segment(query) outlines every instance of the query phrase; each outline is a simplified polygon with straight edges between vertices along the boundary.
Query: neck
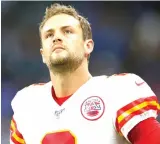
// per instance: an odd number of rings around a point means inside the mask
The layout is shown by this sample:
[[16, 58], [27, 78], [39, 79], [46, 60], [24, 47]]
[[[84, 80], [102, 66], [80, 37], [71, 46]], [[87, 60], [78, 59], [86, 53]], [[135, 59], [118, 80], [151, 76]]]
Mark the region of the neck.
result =
[[88, 70], [88, 64], [85, 65], [83, 62], [80, 67], [73, 72], [71, 73], [54, 75], [54, 72], [50, 72], [50, 76], [51, 78], [52, 84], [54, 88], [56, 96], [60, 98], [61, 97], [72, 95], [74, 93], [85, 83], [92, 77]]

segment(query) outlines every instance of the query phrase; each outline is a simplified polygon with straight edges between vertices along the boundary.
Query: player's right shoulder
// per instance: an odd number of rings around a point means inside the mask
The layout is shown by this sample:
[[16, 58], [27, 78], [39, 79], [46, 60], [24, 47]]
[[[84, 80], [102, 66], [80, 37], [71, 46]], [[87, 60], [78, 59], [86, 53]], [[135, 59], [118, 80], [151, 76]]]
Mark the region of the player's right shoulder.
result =
[[40, 83], [32, 84], [23, 88], [17, 92], [15, 96], [14, 97], [11, 102], [11, 107], [12, 105], [13, 110], [18, 108], [22, 108], [26, 106], [27, 105], [29, 106], [30, 103], [32, 103], [36, 102], [38, 97], [40, 97], [40, 95], [44, 92], [46, 87], [51, 83], [49, 82], [47, 83]]
[[39, 90], [44, 88], [44, 86], [48, 83], [34, 83], [36, 84], [32, 84], [23, 88], [17, 92], [17, 96], [18, 95], [24, 96], [27, 95], [32, 92], [36, 92], [37, 91], [38, 93]]

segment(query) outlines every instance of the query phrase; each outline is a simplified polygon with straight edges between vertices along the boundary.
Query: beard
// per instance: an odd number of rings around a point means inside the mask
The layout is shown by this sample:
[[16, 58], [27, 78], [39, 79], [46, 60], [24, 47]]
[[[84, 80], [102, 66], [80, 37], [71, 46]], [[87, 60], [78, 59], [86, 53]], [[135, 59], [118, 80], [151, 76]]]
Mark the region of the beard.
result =
[[84, 57], [83, 53], [79, 54], [75, 54], [67, 53], [68, 54], [64, 56], [60, 56], [56, 58], [51, 55], [49, 59], [49, 67], [54, 74], [61, 74], [59, 75], [71, 73], [73, 72], [82, 64]]

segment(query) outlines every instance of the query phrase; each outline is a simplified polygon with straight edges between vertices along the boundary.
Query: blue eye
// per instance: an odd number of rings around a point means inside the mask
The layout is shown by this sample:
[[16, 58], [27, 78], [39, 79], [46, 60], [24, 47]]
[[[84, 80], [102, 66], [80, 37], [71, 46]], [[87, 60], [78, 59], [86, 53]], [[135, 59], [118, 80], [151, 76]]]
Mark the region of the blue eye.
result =
[[48, 38], [54, 35], [51, 33], [50, 33], [46, 35], [46, 38]]
[[66, 34], [70, 34], [72, 32], [69, 30], [65, 30], [65, 31]]

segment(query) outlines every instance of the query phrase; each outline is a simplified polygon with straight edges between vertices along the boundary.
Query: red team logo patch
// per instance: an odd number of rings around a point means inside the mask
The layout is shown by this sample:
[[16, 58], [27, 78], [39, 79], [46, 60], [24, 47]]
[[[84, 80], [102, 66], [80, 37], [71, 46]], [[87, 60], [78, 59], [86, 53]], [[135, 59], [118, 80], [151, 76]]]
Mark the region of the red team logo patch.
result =
[[105, 107], [103, 100], [99, 97], [97, 96], [93, 96], [88, 98], [82, 103], [81, 108], [81, 112], [83, 116], [85, 119], [93, 121], [98, 119], [103, 115]]

